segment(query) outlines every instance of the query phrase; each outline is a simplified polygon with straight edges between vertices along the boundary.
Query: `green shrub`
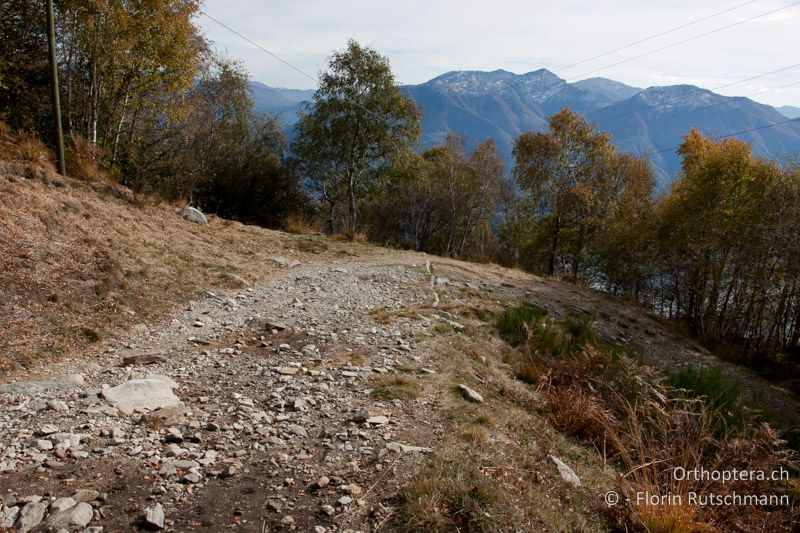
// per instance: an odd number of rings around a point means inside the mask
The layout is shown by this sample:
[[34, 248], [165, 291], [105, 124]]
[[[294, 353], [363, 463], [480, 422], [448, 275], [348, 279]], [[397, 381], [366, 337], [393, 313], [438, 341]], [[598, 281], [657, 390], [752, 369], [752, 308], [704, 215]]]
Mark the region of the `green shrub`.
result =
[[718, 431], [722, 431], [727, 427], [744, 427], [753, 422], [764, 419], [758, 408], [759, 402], [753, 399], [748, 401], [746, 390], [740, 382], [724, 375], [722, 369], [718, 367], [710, 369], [688, 365], [680, 370], [668, 373], [667, 380], [671, 385], [677, 389], [678, 395], [683, 397], [703, 399], [712, 410], [716, 412], [720, 419], [715, 428]]
[[573, 311], [569, 311], [566, 316], [563, 322], [564, 331], [570, 336], [569, 343], [569, 351], [574, 352], [597, 339], [591, 328], [594, 318], [592, 314], [583, 312]]
[[515, 307], [507, 309], [497, 317], [495, 325], [501, 337], [507, 342], [513, 346], [517, 346], [528, 340], [528, 334], [534, 326], [540, 323], [548, 314], [546, 310], [531, 303], [524, 302]]

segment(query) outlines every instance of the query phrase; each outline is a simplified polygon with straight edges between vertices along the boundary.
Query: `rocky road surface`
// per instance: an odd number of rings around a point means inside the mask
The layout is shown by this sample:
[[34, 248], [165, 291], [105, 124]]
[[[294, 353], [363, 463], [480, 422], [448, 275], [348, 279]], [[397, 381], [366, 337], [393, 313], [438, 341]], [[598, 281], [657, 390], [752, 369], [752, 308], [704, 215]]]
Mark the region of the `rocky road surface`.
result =
[[[651, 317], [590, 292], [499, 268], [434, 259], [432, 267], [425, 255], [400, 253], [369, 259], [357, 258], [307, 265], [278, 256], [279, 274], [257, 286], [230, 292], [209, 292], [160, 325], [135, 325], [125, 337], [104, 344], [102, 353], [49, 365], [45, 379], [0, 384], [0, 531], [131, 531], [142, 529], [177, 531], [375, 531], [390, 527], [399, 489], [443, 439], [443, 413], [435, 392], [413, 398], [383, 399], [375, 390], [398, 375], [425, 383], [440, 380], [438, 345], [447, 340], [436, 332], [442, 323], [455, 332], [480, 320], [451, 310], [461, 304], [481, 302], [499, 306], [526, 297], [559, 313], [574, 305], [595, 312], [602, 335], [630, 345], [656, 361], [677, 365], [699, 355], [696, 348], [666, 332]], [[795, 402], [775, 392], [774, 401]], [[379, 313], [390, 313], [391, 320], [380, 319]]]

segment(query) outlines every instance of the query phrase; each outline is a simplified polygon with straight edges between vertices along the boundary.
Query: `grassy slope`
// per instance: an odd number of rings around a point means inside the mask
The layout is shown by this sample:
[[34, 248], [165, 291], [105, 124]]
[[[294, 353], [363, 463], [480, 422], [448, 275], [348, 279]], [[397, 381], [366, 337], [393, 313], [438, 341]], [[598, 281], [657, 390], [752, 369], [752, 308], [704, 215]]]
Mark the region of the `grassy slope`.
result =
[[208, 226], [199, 226], [181, 219], [173, 206], [136, 198], [124, 188], [103, 182], [90, 183], [46, 174], [33, 178], [21, 176], [26, 171], [0, 165], [0, 302], [0, 378], [13, 369], [27, 368], [32, 372], [36, 363], [82, 350], [122, 329], [163, 317], [176, 305], [214, 287], [236, 287], [262, 278], [279, 267], [268, 257], [283, 254], [302, 258], [305, 252], [334, 253], [336, 246], [323, 243], [320, 238], [294, 236], [211, 217]]

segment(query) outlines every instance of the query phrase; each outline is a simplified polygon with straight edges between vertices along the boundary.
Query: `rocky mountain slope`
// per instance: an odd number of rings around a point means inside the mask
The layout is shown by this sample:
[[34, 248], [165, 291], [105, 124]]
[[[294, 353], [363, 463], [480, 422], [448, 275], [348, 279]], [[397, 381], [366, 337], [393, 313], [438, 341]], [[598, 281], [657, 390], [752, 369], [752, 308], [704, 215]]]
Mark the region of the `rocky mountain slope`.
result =
[[[511, 348], [497, 336], [493, 316], [524, 301], [534, 302], [557, 317], [577, 308], [595, 314], [594, 330], [607, 342], [623, 346], [657, 369], [717, 361], [639, 308], [560, 281], [537, 278], [518, 271], [336, 241], [317, 235], [295, 235], [243, 226], [211, 217], [207, 226], [184, 221], [172, 206], [153, 204], [106, 183], [89, 184], [47, 174], [37, 179], [0, 173], [3, 267], [0, 288], [4, 302], [0, 325], [3, 367], [0, 391], [0, 530], [132, 531], [142, 529], [177, 531], [383, 531], [488, 529], [517, 531], [610, 530], [617, 519], [602, 498], [618, 481], [618, 474], [599, 451], [566, 436], [548, 420], [548, 400], [541, 392], [517, 379], [510, 363]], [[800, 412], [796, 398], [744, 371], [727, 365], [726, 372], [762, 393], [769, 405], [790, 418]]]

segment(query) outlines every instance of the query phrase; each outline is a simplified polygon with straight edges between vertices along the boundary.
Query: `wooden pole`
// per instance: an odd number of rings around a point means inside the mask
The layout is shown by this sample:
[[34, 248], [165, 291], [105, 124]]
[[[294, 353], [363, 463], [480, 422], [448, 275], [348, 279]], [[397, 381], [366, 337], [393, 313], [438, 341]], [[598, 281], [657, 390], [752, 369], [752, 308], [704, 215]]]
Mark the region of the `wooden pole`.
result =
[[51, 76], [51, 89], [52, 107], [55, 136], [56, 149], [58, 162], [58, 170], [60, 174], [66, 175], [65, 163], [63, 135], [61, 119], [60, 97], [58, 79], [58, 69], [56, 53], [55, 27], [53, 3], [53, 0], [47, 0], [48, 18], [47, 16], [48, 26], [49, 57]]

